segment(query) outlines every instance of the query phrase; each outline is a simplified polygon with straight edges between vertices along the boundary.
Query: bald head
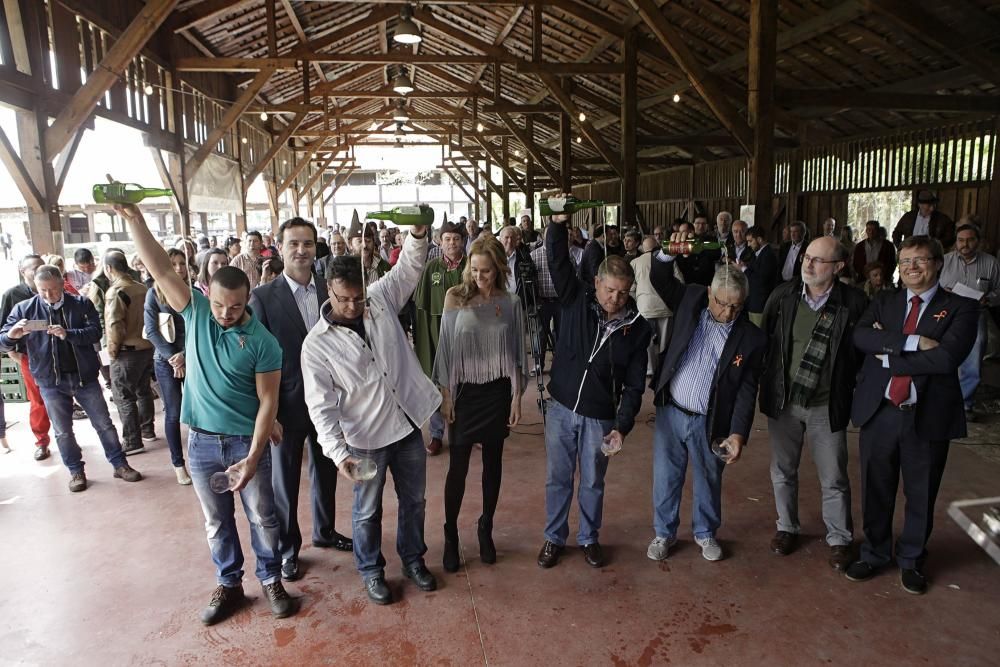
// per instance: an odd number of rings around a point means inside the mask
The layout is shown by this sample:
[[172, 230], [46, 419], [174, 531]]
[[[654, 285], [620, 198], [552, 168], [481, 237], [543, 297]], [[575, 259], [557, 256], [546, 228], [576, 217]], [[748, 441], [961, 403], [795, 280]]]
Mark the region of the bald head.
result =
[[844, 267], [847, 257], [847, 251], [834, 237], [824, 236], [813, 240], [806, 248], [801, 269], [802, 281], [816, 293], [822, 293], [830, 287], [838, 274]]

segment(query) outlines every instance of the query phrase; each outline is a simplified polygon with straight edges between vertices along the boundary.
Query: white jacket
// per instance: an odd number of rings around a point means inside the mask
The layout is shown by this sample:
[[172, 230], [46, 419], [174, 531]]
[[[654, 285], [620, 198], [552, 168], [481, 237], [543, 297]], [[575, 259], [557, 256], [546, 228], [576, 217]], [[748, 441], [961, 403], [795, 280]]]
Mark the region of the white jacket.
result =
[[302, 368], [306, 402], [323, 451], [338, 465], [349, 456], [348, 445], [356, 449], [375, 450], [389, 445], [407, 436], [413, 429], [413, 424], [421, 427], [439, 407], [441, 396], [435, 385], [425, 374], [398, 320], [398, 313], [407, 302], [419, 281], [427, 252], [427, 241], [408, 234], [395, 268], [368, 287], [369, 307], [364, 315], [365, 341], [349, 328], [329, 323], [327, 316], [329, 301], [321, 306], [321, 318], [305, 338], [302, 349]]

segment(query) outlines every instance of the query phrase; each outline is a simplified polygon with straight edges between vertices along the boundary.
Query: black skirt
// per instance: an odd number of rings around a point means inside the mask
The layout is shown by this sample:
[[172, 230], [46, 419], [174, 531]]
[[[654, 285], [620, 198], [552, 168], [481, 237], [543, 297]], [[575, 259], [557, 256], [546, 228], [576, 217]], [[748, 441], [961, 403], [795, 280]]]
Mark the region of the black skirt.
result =
[[456, 395], [454, 407], [455, 421], [450, 425], [449, 446], [469, 447], [476, 443], [501, 441], [509, 435], [508, 422], [512, 397], [512, 387], [510, 378], [501, 378], [484, 384], [467, 383], [459, 384], [455, 391]]

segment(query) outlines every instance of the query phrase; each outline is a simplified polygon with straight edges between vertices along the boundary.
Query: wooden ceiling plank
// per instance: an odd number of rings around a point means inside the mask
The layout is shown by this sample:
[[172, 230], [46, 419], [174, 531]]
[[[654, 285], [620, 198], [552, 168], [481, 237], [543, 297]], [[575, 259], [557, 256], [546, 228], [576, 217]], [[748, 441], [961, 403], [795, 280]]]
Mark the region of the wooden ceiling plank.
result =
[[176, 33], [191, 28], [200, 23], [216, 17], [227, 12], [234, 11], [256, 0], [206, 0], [186, 11], [178, 13], [172, 21], [172, 28]]

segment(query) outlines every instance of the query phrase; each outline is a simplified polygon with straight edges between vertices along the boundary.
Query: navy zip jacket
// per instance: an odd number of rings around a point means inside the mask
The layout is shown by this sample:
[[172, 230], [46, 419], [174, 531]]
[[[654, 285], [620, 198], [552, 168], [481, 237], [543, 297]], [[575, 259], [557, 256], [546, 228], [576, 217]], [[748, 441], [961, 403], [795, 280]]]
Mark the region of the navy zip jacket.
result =
[[610, 335], [604, 336], [605, 313], [596, 300], [594, 284], [586, 284], [576, 276], [568, 251], [568, 231], [564, 224], [552, 223], [546, 235], [546, 248], [550, 272], [561, 307], [561, 319], [552, 362], [552, 371], [548, 390], [552, 398], [577, 414], [590, 418], [615, 421], [614, 426], [624, 437], [633, 429], [635, 417], [641, 407], [647, 364], [647, 350], [652, 335], [650, 326], [639, 314], [634, 300], [629, 296], [622, 322], [612, 329]]
[[[94, 348], [101, 338], [100, 320], [94, 304], [87, 298], [64, 293], [63, 306], [58, 310], [54, 310], [38, 295], [15, 305], [0, 333], [0, 345], [6, 348], [13, 348], [19, 341], [9, 338], [8, 332], [20, 319], [35, 320], [45, 320], [52, 324], [62, 325], [67, 333], [66, 341], [75, 357], [81, 384], [97, 380], [100, 364], [98, 355]], [[41, 386], [53, 386], [59, 384], [59, 368], [58, 351], [55, 338], [44, 331], [27, 332], [20, 340], [26, 344], [30, 371], [37, 384]]]

